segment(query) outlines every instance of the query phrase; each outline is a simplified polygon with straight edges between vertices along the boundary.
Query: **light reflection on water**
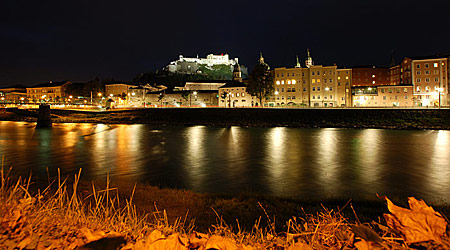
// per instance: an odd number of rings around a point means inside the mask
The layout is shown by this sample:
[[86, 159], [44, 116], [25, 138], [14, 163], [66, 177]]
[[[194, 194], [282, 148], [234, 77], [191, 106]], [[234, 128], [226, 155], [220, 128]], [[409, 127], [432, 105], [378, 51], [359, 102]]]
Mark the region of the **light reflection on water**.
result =
[[5, 156], [5, 168], [13, 166], [15, 170], [27, 174], [31, 171], [38, 178], [47, 179], [46, 167], [54, 176], [59, 167], [64, 174], [73, 174], [83, 167], [83, 179], [104, 179], [108, 173], [114, 180], [136, 182], [202, 191], [234, 194], [245, 192], [253, 192], [286, 197], [302, 197], [322, 199], [326, 197], [361, 198], [375, 198], [375, 193], [404, 197], [411, 195], [433, 201], [447, 201], [450, 196], [450, 131], [402, 131], [369, 129], [363, 130], [337, 129], [259, 128], [227, 127], [223, 128], [199, 126], [187, 127], [157, 127], [149, 125], [58, 124], [54, 124], [53, 129], [35, 129], [34, 123], [12, 122], [0, 122], [0, 155]]

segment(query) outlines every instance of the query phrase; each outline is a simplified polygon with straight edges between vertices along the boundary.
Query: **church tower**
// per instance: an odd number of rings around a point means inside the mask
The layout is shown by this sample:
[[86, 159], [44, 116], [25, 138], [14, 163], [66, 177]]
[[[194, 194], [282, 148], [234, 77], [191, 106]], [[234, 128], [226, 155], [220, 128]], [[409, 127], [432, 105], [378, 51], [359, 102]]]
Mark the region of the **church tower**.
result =
[[307, 52], [307, 57], [305, 61], [306, 68], [307, 67], [309, 68], [314, 65], [313, 62], [313, 60], [311, 56], [310, 57], [310, 52], [308, 47]]
[[298, 54], [296, 57], [296, 64], [295, 68], [301, 68], [301, 65], [299, 61]]
[[233, 79], [232, 77], [233, 81], [243, 82], [242, 81], [242, 76], [240, 67], [237, 61], [234, 66], [233, 73]]

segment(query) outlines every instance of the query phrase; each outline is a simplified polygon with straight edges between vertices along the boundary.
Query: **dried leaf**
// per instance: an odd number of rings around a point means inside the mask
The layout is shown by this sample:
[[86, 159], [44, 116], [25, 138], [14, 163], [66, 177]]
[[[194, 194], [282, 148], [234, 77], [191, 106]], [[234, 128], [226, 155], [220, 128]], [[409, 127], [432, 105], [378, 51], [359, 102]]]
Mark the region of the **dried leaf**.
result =
[[237, 250], [237, 245], [232, 241], [230, 239], [215, 235], [214, 235], [210, 237], [206, 244], [206, 248], [207, 250], [209, 249], [228, 250]]
[[351, 225], [352, 230], [355, 235], [356, 236], [361, 238], [365, 240], [366, 241], [378, 242], [382, 242], [382, 240], [380, 236], [370, 228], [364, 225]]
[[149, 246], [148, 250], [185, 250], [187, 249], [186, 245], [181, 238], [180, 238], [178, 233], [169, 236], [165, 239], [161, 239], [157, 240]]
[[189, 249], [195, 249], [202, 250], [206, 248], [206, 244], [209, 238], [207, 234], [205, 234], [199, 233], [194, 231], [190, 236], [189, 241], [189, 245], [188, 243]]
[[312, 248], [307, 244], [299, 242], [298, 242], [294, 244], [289, 246], [287, 249], [288, 250], [312, 250]]
[[400, 232], [404, 236], [406, 243], [415, 243], [433, 240], [437, 242], [441, 242], [441, 238], [445, 232], [447, 224], [444, 218], [430, 206], [427, 206], [423, 200], [418, 200], [413, 197], [408, 198], [410, 209], [399, 207], [395, 205], [386, 197], [385, 197], [389, 211], [393, 214], [383, 214], [389, 227]]

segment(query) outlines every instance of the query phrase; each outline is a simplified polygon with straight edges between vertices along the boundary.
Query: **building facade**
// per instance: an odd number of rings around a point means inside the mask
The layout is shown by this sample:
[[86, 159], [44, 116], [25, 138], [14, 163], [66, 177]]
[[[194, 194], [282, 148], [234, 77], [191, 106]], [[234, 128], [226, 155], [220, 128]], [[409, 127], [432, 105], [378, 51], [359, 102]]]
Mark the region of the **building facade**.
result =
[[356, 87], [365, 86], [369, 87], [390, 85], [391, 84], [390, 73], [390, 68], [377, 68], [374, 66], [368, 66], [364, 67], [352, 67], [352, 87]]
[[353, 88], [353, 103], [354, 107], [376, 107], [391, 108], [398, 107], [409, 108], [414, 107], [413, 92], [413, 85], [386, 85], [388, 86], [364, 87], [357, 87]]
[[64, 91], [64, 87], [71, 83], [69, 82], [54, 82], [50, 81], [49, 83], [44, 83], [32, 86], [32, 87], [26, 87], [27, 99], [28, 102], [38, 103], [43, 102], [58, 103], [62, 101], [67, 98]]

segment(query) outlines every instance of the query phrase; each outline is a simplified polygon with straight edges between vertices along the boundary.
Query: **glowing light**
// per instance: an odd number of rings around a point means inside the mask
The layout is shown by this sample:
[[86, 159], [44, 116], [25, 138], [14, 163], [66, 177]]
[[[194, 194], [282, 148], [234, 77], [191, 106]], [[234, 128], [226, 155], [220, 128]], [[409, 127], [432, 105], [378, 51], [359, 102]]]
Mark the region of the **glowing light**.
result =
[[102, 93], [100, 93], [96, 94], [100, 97], [102, 96]]
[[203, 103], [202, 102], [201, 107], [207, 107], [207, 105]]
[[328, 91], [331, 89], [328, 87], [326, 87], [325, 90]]
[[278, 95], [280, 93], [277, 91], [275, 91], [275, 95]]
[[292, 84], [296, 84], [296, 80], [292, 80]]

